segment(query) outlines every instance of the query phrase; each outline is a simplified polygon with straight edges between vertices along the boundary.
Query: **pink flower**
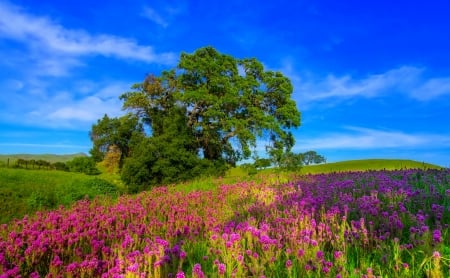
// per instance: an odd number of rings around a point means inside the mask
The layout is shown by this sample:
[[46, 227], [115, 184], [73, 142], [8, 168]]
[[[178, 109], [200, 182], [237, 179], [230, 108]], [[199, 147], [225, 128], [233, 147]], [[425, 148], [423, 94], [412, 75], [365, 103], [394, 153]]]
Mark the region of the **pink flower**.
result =
[[134, 263], [136, 264], [131, 265], [126, 269], [129, 271], [135, 273], [138, 271], [139, 267], [138, 263]]
[[438, 251], [434, 251], [433, 254], [433, 258], [439, 259], [441, 256], [439, 252]]
[[183, 271], [179, 271], [176, 275], [176, 278], [185, 278], [185, 275]]
[[403, 263], [402, 265], [404, 269], [408, 269], [409, 267], [410, 266], [406, 263]]
[[219, 275], [224, 275], [226, 271], [226, 265], [222, 263], [218, 264], [218, 267]]
[[196, 278], [204, 278], [205, 276], [201, 268], [201, 265], [199, 264], [195, 264], [192, 271], [193, 272], [193, 276]]
[[182, 260], [186, 258], [186, 252], [184, 251], [180, 251], [179, 257], [181, 258], [179, 259], [183, 259]]
[[321, 260], [324, 258], [324, 254], [323, 251], [319, 250], [318, 252], [317, 250], [316, 257], [317, 259]]
[[292, 261], [289, 259], [288, 259], [285, 264], [286, 268], [288, 268], [288, 269], [292, 267]]
[[335, 259], [339, 259], [342, 255], [343, 253], [340, 251], [335, 251], [334, 253], [334, 257]]

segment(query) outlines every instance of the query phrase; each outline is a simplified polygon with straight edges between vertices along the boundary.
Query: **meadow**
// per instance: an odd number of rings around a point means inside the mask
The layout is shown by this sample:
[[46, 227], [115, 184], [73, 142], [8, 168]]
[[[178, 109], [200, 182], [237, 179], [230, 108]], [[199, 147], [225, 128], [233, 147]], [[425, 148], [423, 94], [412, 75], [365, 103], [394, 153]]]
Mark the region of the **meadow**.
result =
[[133, 196], [125, 195], [115, 198], [108, 197], [80, 200], [70, 207], [41, 212], [0, 225], [0, 277], [269, 277], [450, 277], [450, 169], [404, 169], [400, 170], [377, 170], [284, 176], [274, 173], [228, 185], [227, 178], [216, 180], [212, 189], [198, 181], [190, 187], [186, 184], [159, 187]]
[[54, 209], [62, 205], [68, 207], [77, 201], [86, 198], [92, 199], [97, 196], [104, 195], [118, 195], [123, 188], [115, 185], [114, 180], [110, 181], [111, 177], [109, 178], [103, 175], [94, 177], [79, 173], [68, 172], [52, 170], [35, 170], [0, 168], [0, 223], [6, 223], [15, 218], [21, 218], [25, 215], [35, 213], [36, 211]]

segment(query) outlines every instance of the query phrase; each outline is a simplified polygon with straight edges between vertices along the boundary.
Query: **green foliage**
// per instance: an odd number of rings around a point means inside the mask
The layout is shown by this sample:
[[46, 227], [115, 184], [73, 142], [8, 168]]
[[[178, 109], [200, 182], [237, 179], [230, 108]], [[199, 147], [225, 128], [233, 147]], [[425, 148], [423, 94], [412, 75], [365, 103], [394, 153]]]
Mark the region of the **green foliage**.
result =
[[139, 118], [129, 114], [118, 118], [111, 118], [106, 115], [101, 119], [98, 120], [96, 124], [93, 125], [90, 134], [90, 138], [93, 143], [93, 148], [89, 151], [94, 161], [99, 162], [103, 160], [110, 146], [116, 146], [120, 151], [120, 165], [126, 157], [130, 154], [130, 146], [144, 136], [144, 131], [142, 126], [139, 122]]
[[254, 166], [258, 169], [265, 169], [271, 166], [272, 163], [270, 159], [268, 158], [256, 158], [254, 162]]
[[287, 152], [285, 153], [284, 153], [280, 161], [279, 166], [282, 170], [292, 171], [296, 171], [300, 170], [303, 164], [303, 156], [302, 154], [298, 154], [291, 152]]
[[[182, 53], [177, 67], [158, 76], [150, 75], [141, 83], [134, 85], [131, 92], [124, 93], [120, 98], [124, 101], [123, 108], [128, 110], [131, 114], [118, 118], [110, 118], [106, 115], [92, 127], [91, 136], [94, 145], [91, 151], [92, 157], [97, 161], [103, 160], [109, 147], [113, 145], [118, 146], [121, 151], [122, 180], [130, 186], [131, 193], [153, 185], [175, 182], [188, 179], [198, 175], [220, 174], [229, 166], [234, 166], [237, 161], [250, 156], [258, 138], [264, 137], [270, 141], [269, 149], [273, 152], [286, 152], [294, 145], [294, 138], [288, 129], [300, 126], [300, 113], [291, 97], [293, 89], [291, 82], [282, 73], [265, 70], [262, 64], [255, 59], [239, 59], [220, 53], [212, 47], [203, 47], [191, 54]], [[144, 134], [143, 129], [151, 131], [149, 135]]]
[[128, 191], [131, 193], [139, 192], [155, 185], [166, 184], [189, 180], [199, 176], [211, 174], [216, 175], [225, 171], [223, 163], [214, 163], [203, 159], [179, 145], [182, 141], [175, 140], [167, 141], [160, 140], [160, 137], [151, 137], [142, 141], [140, 145], [135, 148], [135, 155], [126, 159], [121, 176], [122, 180], [128, 185]]
[[69, 167], [63, 162], [57, 162], [53, 163], [53, 165], [54, 169], [62, 171], [69, 171]]
[[306, 152], [301, 154], [302, 156], [302, 161], [304, 165], [318, 164], [325, 163], [326, 161], [325, 157], [321, 155], [314, 151], [308, 151]]
[[97, 175], [101, 172], [97, 169], [95, 161], [92, 158], [88, 157], [77, 157], [66, 163], [67, 166], [71, 172], [76, 172], [83, 173], [89, 175]]
[[86, 180], [83, 184], [84, 187], [91, 189], [97, 194], [95, 195], [113, 195], [113, 196], [118, 194], [118, 191], [117, 186], [110, 182], [106, 180], [97, 177], [92, 179]]

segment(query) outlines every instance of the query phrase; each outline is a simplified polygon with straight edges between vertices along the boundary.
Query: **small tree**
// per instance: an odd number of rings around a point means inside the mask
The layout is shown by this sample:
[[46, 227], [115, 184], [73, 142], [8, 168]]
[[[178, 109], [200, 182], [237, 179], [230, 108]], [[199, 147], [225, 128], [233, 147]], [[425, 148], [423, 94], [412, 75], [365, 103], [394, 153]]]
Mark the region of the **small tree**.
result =
[[289, 171], [296, 171], [300, 170], [303, 164], [302, 161], [302, 154], [298, 153], [297, 154], [292, 152], [285, 152], [282, 157], [280, 168]]
[[308, 165], [315, 164], [325, 163], [326, 161], [325, 157], [321, 155], [314, 151], [308, 151], [302, 154], [303, 158], [302, 158], [304, 165]]
[[114, 144], [109, 146], [108, 150], [104, 157], [103, 162], [107, 172], [110, 173], [116, 173], [119, 171], [120, 167], [121, 158], [122, 156], [120, 148], [116, 145]]

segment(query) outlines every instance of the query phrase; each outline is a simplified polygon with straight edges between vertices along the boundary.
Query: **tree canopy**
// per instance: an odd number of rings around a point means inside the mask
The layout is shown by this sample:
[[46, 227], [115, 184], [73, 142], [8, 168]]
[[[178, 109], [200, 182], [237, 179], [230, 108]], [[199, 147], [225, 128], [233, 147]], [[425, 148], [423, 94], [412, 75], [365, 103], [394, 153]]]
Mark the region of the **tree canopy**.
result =
[[[141, 173], [142, 178], [134, 182], [154, 184], [168, 179], [166, 178], [155, 179], [156, 176], [180, 176], [187, 171], [202, 172], [186, 160], [197, 162], [201, 160], [205, 170], [212, 168], [225, 169], [216, 165], [234, 165], [238, 160], [249, 158], [259, 138], [268, 142], [267, 149], [274, 154], [288, 152], [295, 142], [289, 129], [300, 126], [300, 113], [291, 97], [293, 89], [291, 81], [280, 72], [265, 70], [261, 62], [253, 58], [239, 59], [219, 52], [212, 47], [203, 47], [192, 53], [182, 53], [178, 65], [173, 69], [162, 72], [159, 76], [152, 74], [148, 75], [143, 82], [133, 86], [131, 91], [119, 96], [123, 103], [123, 108], [130, 113], [123, 118], [111, 119], [106, 116], [93, 126], [91, 136], [94, 146], [90, 153], [98, 159], [103, 159], [110, 145], [114, 144], [119, 148], [123, 156], [124, 168], [129, 176], [131, 172]], [[174, 168], [179, 170], [166, 173], [157, 172], [157, 168], [162, 169]], [[147, 135], [141, 137], [144, 129], [149, 131]]]

